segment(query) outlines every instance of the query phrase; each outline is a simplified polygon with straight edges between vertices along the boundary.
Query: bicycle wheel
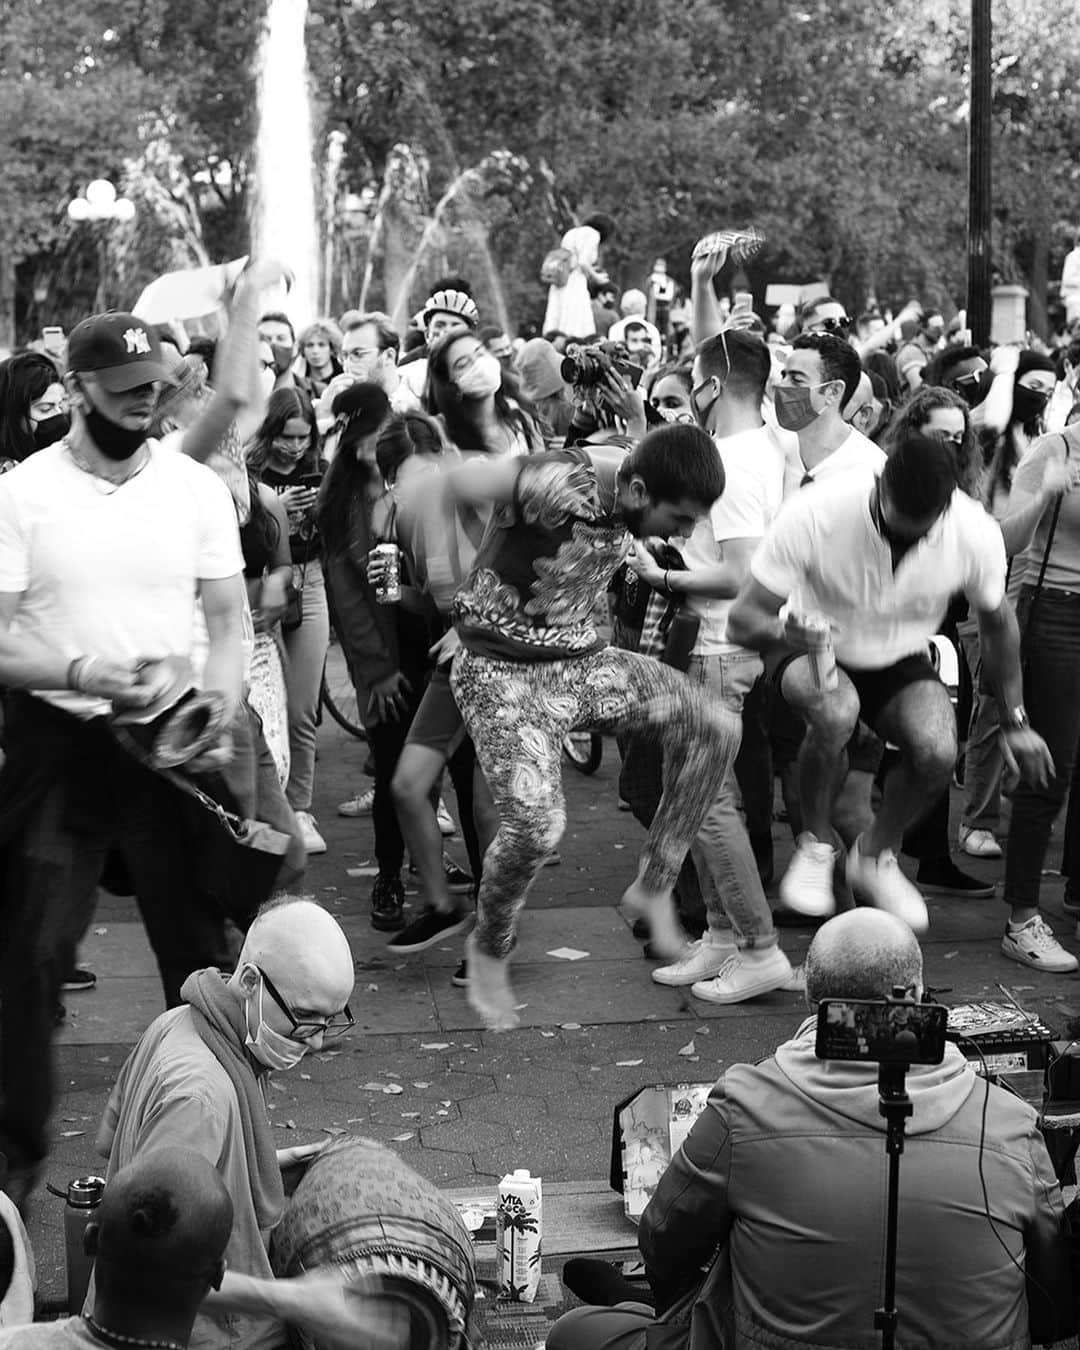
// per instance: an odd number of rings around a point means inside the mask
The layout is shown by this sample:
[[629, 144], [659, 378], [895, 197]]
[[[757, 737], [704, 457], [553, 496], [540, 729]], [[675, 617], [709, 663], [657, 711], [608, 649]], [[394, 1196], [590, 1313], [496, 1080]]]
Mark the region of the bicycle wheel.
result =
[[341, 727], [352, 736], [362, 740], [367, 739], [358, 705], [356, 693], [344, 655], [338, 643], [332, 639], [326, 657], [320, 690], [320, 704]]
[[594, 773], [601, 763], [603, 747], [603, 738], [598, 733], [585, 731], [576, 731], [568, 734], [563, 741], [563, 753], [571, 764], [580, 772], [587, 775]]

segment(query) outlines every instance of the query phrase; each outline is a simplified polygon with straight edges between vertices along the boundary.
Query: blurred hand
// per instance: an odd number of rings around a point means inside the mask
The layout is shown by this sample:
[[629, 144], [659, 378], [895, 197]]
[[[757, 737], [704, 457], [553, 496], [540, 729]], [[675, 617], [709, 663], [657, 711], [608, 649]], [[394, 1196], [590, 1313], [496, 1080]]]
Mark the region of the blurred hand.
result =
[[406, 695], [411, 692], [411, 685], [402, 673], [398, 671], [378, 682], [372, 688], [368, 709], [379, 722], [399, 721], [406, 704]]
[[284, 1320], [305, 1330], [316, 1343], [332, 1350], [353, 1350], [360, 1345], [366, 1350], [407, 1350], [411, 1322], [399, 1301], [378, 1297], [378, 1280], [370, 1279], [344, 1281], [337, 1270], [315, 1270], [301, 1276], [277, 1282], [280, 1293], [287, 1295], [287, 1305], [281, 1310]]
[[627, 564], [638, 577], [654, 590], [664, 590], [664, 569], [660, 567], [644, 540], [635, 540], [632, 551], [627, 558]]
[[1045, 788], [1054, 774], [1055, 768], [1051, 754], [1043, 738], [1030, 727], [1004, 729], [998, 736], [1005, 766], [1005, 791], [1011, 790], [1020, 779], [1030, 786]]
[[121, 664], [94, 658], [86, 658], [77, 677], [79, 690], [92, 696], [110, 700], [116, 710], [146, 708], [154, 699], [153, 691], [143, 684], [135, 664]]
[[315, 505], [318, 495], [317, 489], [297, 486], [287, 488], [280, 495], [280, 500], [287, 514], [292, 525], [298, 524], [303, 518]]
[[190, 761], [183, 767], [186, 772], [198, 774], [209, 774], [221, 772], [231, 761], [234, 754], [234, 746], [231, 732], [226, 728], [219, 737], [218, 742]]
[[264, 579], [261, 585], [258, 606], [252, 611], [256, 632], [265, 632], [270, 630], [281, 617], [285, 610], [287, 602], [285, 579], [277, 575], [270, 575]]
[[761, 322], [753, 311], [737, 311], [733, 310], [722, 326], [722, 331], [744, 330], [752, 327]]
[[597, 393], [604, 403], [615, 415], [626, 423], [628, 434], [637, 438], [645, 434], [646, 426], [643, 396], [639, 389], [634, 389], [617, 371], [613, 369], [606, 372], [603, 379], [597, 387]]
[[295, 274], [282, 260], [271, 258], [250, 261], [242, 275], [246, 283], [255, 290], [260, 292], [284, 282], [287, 290], [291, 288], [295, 281]]
[[329, 1142], [329, 1139], [311, 1143], [276, 1149], [278, 1166], [282, 1169], [309, 1163], [320, 1154]]
[[461, 647], [461, 640], [456, 629], [451, 628], [448, 632], [441, 637], [429, 650], [429, 654], [437, 667], [449, 663]]
[[702, 254], [692, 260], [690, 267], [692, 285], [701, 285], [708, 282], [721, 271], [727, 261], [729, 254], [729, 247], [725, 245], [714, 251]]

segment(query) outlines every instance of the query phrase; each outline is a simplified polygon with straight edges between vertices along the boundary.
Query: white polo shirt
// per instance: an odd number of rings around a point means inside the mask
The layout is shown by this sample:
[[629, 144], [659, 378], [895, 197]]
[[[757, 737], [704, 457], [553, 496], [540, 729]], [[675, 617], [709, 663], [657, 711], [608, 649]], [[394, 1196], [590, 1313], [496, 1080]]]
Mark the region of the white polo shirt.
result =
[[875, 526], [869, 508], [874, 485], [860, 474], [841, 481], [810, 485], [787, 500], [751, 563], [752, 576], [775, 595], [798, 598], [799, 609], [826, 615], [839, 627], [833, 641], [838, 662], [856, 669], [883, 669], [908, 656], [925, 651], [930, 638], [937, 632], [951, 597], [961, 590], [976, 610], [994, 610], [1005, 594], [1006, 555], [1000, 528], [979, 503], [957, 489], [944, 515], [925, 538], [907, 552], [894, 572], [890, 546]]
[[[784, 452], [772, 428], [764, 427], [715, 440], [725, 472], [724, 492], [680, 549], [689, 570], [715, 566], [719, 562], [717, 544], [736, 539], [762, 539], [781, 506], [784, 476]], [[687, 609], [700, 618], [700, 628], [693, 654], [707, 656], [728, 654], [742, 649], [726, 639], [727, 617], [735, 597], [720, 600], [691, 595], [686, 602]]]
[[[35, 454], [0, 479], [0, 591], [20, 595], [12, 632], [29, 634], [70, 660], [86, 654], [121, 663], [192, 654], [198, 580], [221, 580], [243, 572], [235, 506], [227, 487], [211, 470], [150, 440], [150, 460], [138, 474], [115, 489], [75, 465], [63, 440]], [[112, 706], [105, 700], [65, 690], [36, 691], [40, 697], [83, 719], [109, 713]]]

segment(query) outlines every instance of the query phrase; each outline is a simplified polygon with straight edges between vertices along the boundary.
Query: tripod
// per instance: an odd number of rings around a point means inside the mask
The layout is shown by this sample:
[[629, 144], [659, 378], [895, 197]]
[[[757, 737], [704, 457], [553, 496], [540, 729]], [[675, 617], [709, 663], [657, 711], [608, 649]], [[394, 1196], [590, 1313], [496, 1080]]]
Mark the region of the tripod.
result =
[[912, 1115], [913, 1105], [906, 1091], [906, 1075], [909, 1065], [904, 1063], [880, 1063], [879, 1068], [879, 1112], [887, 1121], [886, 1150], [889, 1159], [884, 1290], [883, 1306], [875, 1312], [874, 1325], [881, 1333], [882, 1350], [893, 1350], [898, 1317], [895, 1300], [900, 1156], [904, 1150], [905, 1120]]

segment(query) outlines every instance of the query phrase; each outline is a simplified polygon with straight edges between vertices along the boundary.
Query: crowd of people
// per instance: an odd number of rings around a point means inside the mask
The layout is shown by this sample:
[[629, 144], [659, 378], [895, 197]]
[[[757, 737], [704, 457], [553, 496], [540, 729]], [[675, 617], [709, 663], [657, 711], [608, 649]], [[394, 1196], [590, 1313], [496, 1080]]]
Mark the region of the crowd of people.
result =
[[[373, 781], [337, 809], [372, 818], [377, 865], [369, 921], [399, 956], [463, 937], [457, 983], [491, 1029], [517, 1025], [510, 967], [522, 906], [566, 827], [561, 747], [579, 729], [618, 737], [620, 802], [645, 829], [638, 868], [621, 899], [661, 983], [721, 1005], [823, 984], [782, 952], [784, 926], [849, 920], [902, 954], [910, 988], [922, 985], [915, 938], [930, 924], [924, 895], [987, 896], [993, 887], [957, 867], [954, 855], [1004, 859], [1002, 956], [1039, 971], [1070, 972], [1079, 966], [1039, 908], [1050, 833], [1065, 804], [1065, 912], [1080, 915], [1080, 791], [1071, 792], [1080, 736], [1080, 333], [981, 350], [956, 321], [909, 302], [895, 316], [871, 307], [854, 319], [827, 293], [764, 320], [729, 275], [729, 236], [695, 252], [686, 295], [658, 259], [644, 289], [619, 292], [601, 264], [615, 221], [593, 215], [543, 261], [549, 296], [540, 333], [515, 339], [483, 316], [466, 277], [441, 277], [404, 334], [381, 312], [352, 311], [302, 327], [266, 299], [288, 276], [280, 263], [254, 261], [238, 280], [217, 341], [120, 311], [85, 318], [57, 351], [26, 349], [0, 364], [0, 678], [5, 755], [0, 775], [0, 1147], [11, 1199], [25, 1205], [44, 1162], [53, 1090], [47, 1065], [63, 992], [95, 981], [76, 961], [99, 884], [135, 897], [158, 964], [168, 1012], [148, 1029], [119, 1079], [98, 1138], [113, 1177], [172, 1145], [209, 1157], [230, 1193], [229, 1267], [270, 1282], [265, 1235], [281, 1217], [283, 1159], [272, 1147], [258, 1093], [266, 1071], [287, 1069], [351, 1021], [352, 957], [341, 931], [317, 905], [280, 899], [326, 845], [313, 810], [320, 689], [332, 633], [348, 667], [366, 729]], [[663, 1245], [708, 1202], [712, 1218], [691, 1245], [704, 1259], [738, 1220], [706, 1190], [683, 1212], [683, 1178], [668, 1171], [650, 1208], [649, 1252], [663, 1312], [687, 1292]], [[195, 1315], [223, 1250], [212, 1221], [175, 1326], [207, 1344], [274, 1345], [276, 1315], [263, 1292], [214, 1319]], [[796, 850], [783, 877], [774, 876], [774, 784], [778, 776]], [[469, 872], [445, 856], [444, 775], [453, 783]], [[735, 1299], [762, 1337], [804, 1341]], [[601, 1322], [574, 1328], [566, 1345], [610, 1343]], [[423, 902], [407, 915], [402, 874], [410, 860]], [[948, 1104], [925, 1129], [942, 1130], [961, 1100], [949, 1074]], [[940, 672], [944, 652], [958, 671], [955, 706]], [[798, 1047], [777, 1070], [801, 1083]], [[952, 785], [963, 789], [962, 816], [950, 822]], [[719, 1115], [750, 1110], [720, 1093]], [[835, 990], [857, 998], [842, 962]], [[994, 1345], [1022, 1343], [1016, 1320]], [[703, 1124], [690, 1141], [716, 1156]], [[639, 1321], [615, 1335], [653, 1336]]]

